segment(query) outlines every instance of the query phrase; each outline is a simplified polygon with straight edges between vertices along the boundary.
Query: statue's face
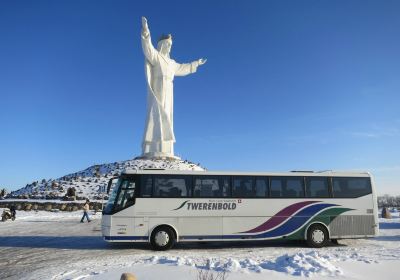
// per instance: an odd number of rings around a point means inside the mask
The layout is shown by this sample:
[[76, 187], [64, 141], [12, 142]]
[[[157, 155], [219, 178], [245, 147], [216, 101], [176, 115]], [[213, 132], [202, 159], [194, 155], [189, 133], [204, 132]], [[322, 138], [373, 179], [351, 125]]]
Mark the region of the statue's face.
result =
[[165, 46], [166, 44], [166, 49], [167, 53], [170, 53], [172, 45], [172, 40], [166, 40]]
[[169, 55], [169, 54], [171, 50], [172, 44], [172, 40], [170, 39], [164, 39], [166, 40], [159, 41], [158, 46], [158, 50], [164, 55]]

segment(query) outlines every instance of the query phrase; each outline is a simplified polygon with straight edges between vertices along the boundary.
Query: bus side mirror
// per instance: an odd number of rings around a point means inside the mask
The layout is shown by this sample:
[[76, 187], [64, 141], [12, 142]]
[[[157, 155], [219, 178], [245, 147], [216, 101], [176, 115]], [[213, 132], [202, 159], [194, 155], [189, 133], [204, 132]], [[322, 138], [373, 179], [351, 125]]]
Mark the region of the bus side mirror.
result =
[[107, 196], [109, 194], [113, 180], [117, 179], [119, 177], [112, 177], [109, 181], [107, 187]]

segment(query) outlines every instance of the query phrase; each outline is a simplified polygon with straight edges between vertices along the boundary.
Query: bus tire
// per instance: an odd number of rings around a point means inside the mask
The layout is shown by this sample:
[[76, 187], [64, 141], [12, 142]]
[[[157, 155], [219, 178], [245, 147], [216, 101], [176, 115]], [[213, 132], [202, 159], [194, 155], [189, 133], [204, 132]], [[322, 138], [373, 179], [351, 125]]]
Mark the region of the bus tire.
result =
[[324, 226], [320, 224], [314, 224], [309, 227], [309, 228], [307, 232], [307, 242], [308, 246], [315, 248], [320, 248], [325, 246], [329, 240], [328, 231], [325, 226]]
[[150, 242], [153, 249], [159, 251], [164, 251], [169, 249], [174, 245], [175, 241], [175, 236], [173, 231], [170, 227], [166, 226], [161, 226], [154, 229], [151, 235]]

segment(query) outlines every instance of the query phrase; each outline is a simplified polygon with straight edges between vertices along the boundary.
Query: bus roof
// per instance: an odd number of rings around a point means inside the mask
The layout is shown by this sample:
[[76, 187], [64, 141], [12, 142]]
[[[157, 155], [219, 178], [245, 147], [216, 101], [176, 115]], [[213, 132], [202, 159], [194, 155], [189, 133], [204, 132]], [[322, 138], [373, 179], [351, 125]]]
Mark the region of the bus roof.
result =
[[223, 171], [201, 171], [179, 170], [151, 169], [136, 170], [134, 169], [128, 169], [124, 171], [123, 170], [122, 174], [146, 174], [169, 175], [215, 175], [236, 176], [234, 175], [243, 176], [319, 176], [342, 177], [369, 177], [371, 176], [369, 172], [364, 172], [356, 171], [358, 172], [340, 171], [302, 171], [280, 172], [245, 172]]

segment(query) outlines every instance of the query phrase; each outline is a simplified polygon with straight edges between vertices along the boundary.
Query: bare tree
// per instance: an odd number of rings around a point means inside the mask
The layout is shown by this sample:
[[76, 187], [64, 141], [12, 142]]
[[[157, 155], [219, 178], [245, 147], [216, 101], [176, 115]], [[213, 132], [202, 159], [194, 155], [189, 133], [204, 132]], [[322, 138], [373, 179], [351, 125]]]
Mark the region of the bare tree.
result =
[[7, 194], [7, 190], [4, 188], [0, 190], [0, 197], [5, 197]]
[[383, 207], [400, 207], [400, 196], [391, 196], [387, 194], [383, 195], [385, 196], [379, 196], [377, 200], [378, 200], [378, 207], [382, 208]]

